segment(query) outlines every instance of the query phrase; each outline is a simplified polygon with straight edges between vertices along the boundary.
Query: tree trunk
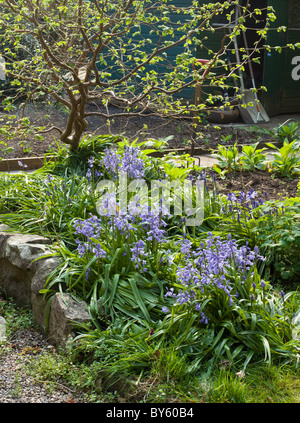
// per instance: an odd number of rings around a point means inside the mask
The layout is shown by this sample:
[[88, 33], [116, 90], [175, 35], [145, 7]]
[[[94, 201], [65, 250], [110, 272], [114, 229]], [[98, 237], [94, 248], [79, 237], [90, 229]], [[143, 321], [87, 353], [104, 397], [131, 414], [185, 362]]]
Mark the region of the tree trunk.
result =
[[84, 117], [83, 112], [84, 114], [85, 106], [80, 105], [75, 105], [77, 106], [72, 105], [65, 130], [60, 136], [60, 140], [65, 143], [70, 145], [70, 150], [76, 150], [80, 144], [81, 138], [84, 132], [88, 125], [88, 123]]

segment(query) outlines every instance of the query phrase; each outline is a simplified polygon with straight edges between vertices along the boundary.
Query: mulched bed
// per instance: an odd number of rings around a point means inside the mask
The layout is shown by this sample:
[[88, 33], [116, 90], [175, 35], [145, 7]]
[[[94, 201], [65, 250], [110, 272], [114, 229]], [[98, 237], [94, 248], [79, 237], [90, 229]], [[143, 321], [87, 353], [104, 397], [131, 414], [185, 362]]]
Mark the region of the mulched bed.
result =
[[264, 199], [274, 200], [283, 199], [289, 197], [297, 197], [297, 185], [300, 179], [292, 179], [292, 180], [275, 177], [266, 171], [258, 171], [248, 171], [234, 172], [226, 174], [226, 179], [222, 180], [218, 178], [217, 183], [218, 189], [220, 193], [226, 193], [234, 191], [242, 191], [247, 192], [252, 188], [259, 193], [260, 196]]

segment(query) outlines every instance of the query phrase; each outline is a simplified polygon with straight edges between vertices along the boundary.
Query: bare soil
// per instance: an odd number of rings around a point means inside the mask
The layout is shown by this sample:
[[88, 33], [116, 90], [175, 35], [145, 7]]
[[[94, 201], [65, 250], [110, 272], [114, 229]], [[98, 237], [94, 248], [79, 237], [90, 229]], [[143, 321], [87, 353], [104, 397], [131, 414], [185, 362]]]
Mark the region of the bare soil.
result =
[[218, 188], [220, 193], [226, 194], [233, 191], [242, 191], [247, 192], [252, 188], [257, 192], [262, 199], [274, 200], [278, 200], [290, 197], [297, 197], [297, 185], [300, 179], [284, 179], [272, 176], [271, 174], [266, 171], [258, 171], [249, 171], [226, 173], [226, 180], [218, 180]]

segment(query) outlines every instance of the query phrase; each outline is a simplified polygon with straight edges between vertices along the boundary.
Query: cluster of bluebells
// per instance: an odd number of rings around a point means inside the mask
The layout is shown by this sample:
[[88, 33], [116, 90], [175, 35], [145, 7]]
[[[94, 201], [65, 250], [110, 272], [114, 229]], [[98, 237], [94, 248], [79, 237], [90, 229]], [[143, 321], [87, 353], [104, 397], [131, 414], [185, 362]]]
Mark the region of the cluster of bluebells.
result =
[[74, 235], [84, 236], [86, 241], [81, 241], [78, 237], [76, 240], [77, 246], [77, 250], [80, 257], [82, 257], [86, 254], [90, 252], [94, 254], [97, 258], [106, 257], [106, 252], [102, 249], [101, 244], [99, 241], [101, 238], [101, 233], [102, 229], [101, 222], [97, 217], [92, 215], [89, 219], [84, 220], [78, 219], [74, 222], [74, 226], [76, 230]]
[[143, 160], [139, 157], [139, 151], [137, 148], [133, 147], [125, 146], [124, 151], [123, 157], [122, 157], [120, 165], [120, 170], [123, 172], [127, 172], [128, 176], [133, 179], [137, 179], [145, 177], [144, 176], [144, 164]]
[[118, 214], [111, 219], [109, 223], [111, 224], [114, 229], [115, 229], [122, 235], [127, 239], [131, 237], [131, 236], [137, 229], [135, 225], [134, 226], [135, 221], [135, 217], [131, 215], [128, 213], [124, 214]]
[[112, 148], [106, 148], [104, 153], [104, 157], [101, 162], [101, 164], [108, 173], [112, 179], [116, 179], [118, 172], [126, 172], [128, 176], [132, 179], [138, 179], [144, 177], [144, 164], [143, 160], [139, 156], [140, 152], [138, 148], [130, 146], [125, 146], [124, 149], [123, 155], [119, 152]]
[[[257, 198], [257, 192], [251, 189], [247, 192], [241, 191], [237, 194], [232, 192], [228, 194], [226, 199], [227, 201], [227, 209], [224, 205], [221, 212], [226, 213], [227, 211], [230, 213], [234, 212], [237, 213], [237, 219], [239, 223], [242, 216], [248, 220], [252, 219], [253, 211], [257, 211], [257, 208], [266, 202], [261, 198]], [[267, 200], [267, 196], [265, 195], [265, 196]]]
[[[238, 222], [240, 222], [242, 215], [246, 220], [250, 220], [253, 216], [253, 212], [258, 212], [258, 210], [260, 215], [270, 214], [277, 215], [281, 213], [283, 214], [285, 211], [284, 207], [277, 207], [269, 208], [268, 211], [262, 209], [257, 209], [261, 206], [268, 200], [268, 196], [266, 191], [263, 196], [265, 198], [258, 197], [258, 193], [252, 188], [246, 192], [242, 191], [235, 193], [231, 192], [227, 195], [226, 199], [227, 201], [226, 205], [222, 207], [222, 212], [225, 214], [230, 213], [228, 214], [236, 213]], [[211, 182], [214, 191], [218, 194], [216, 187], [217, 174], [212, 170], [203, 169], [199, 172], [189, 174], [191, 179], [198, 179], [203, 181], [207, 191], [208, 191], [208, 182]]]
[[257, 192], [252, 189], [246, 193], [242, 191], [238, 193], [229, 193], [226, 198], [227, 202], [227, 207], [223, 206], [222, 211], [225, 215], [228, 211], [231, 215], [232, 212], [236, 213], [238, 222], [241, 223], [241, 216], [245, 220], [250, 220], [255, 216], [259, 217], [267, 214], [276, 215], [284, 214], [285, 210], [284, 206], [276, 207], [278, 206], [268, 207], [268, 209], [260, 208], [259, 207], [265, 204], [268, 199], [267, 193], [264, 194], [265, 200], [261, 198], [257, 198]]
[[[91, 156], [88, 160], [88, 168], [86, 173], [86, 177], [88, 181], [90, 181], [92, 177], [92, 173], [94, 166], [95, 159]], [[102, 176], [103, 175], [102, 172], [96, 169], [94, 169], [96, 179]]]
[[216, 187], [217, 176], [216, 172], [212, 169], [202, 169], [200, 172], [196, 171], [190, 173], [189, 175], [189, 179], [203, 181], [205, 189], [205, 191], [209, 191], [209, 187], [212, 187], [212, 190], [214, 194], [218, 194], [217, 185]]
[[166, 238], [166, 231], [162, 228], [167, 226], [167, 224], [160, 214], [150, 210], [148, 210], [141, 214], [140, 217], [141, 226], [142, 226], [146, 234], [146, 240], [149, 241], [163, 242]]
[[[263, 198], [259, 197], [257, 192], [252, 188], [248, 192], [241, 191], [236, 193], [230, 192], [226, 197], [226, 204], [222, 208], [222, 213], [226, 214], [230, 214], [234, 213], [237, 217], [237, 221], [240, 223], [242, 217], [247, 220], [250, 220], [253, 216], [253, 212], [257, 214], [258, 210], [260, 215], [270, 214], [277, 215], [281, 213], [283, 214], [285, 210], [283, 207], [277, 208], [278, 207], [269, 208], [268, 211], [258, 208], [261, 206], [268, 200], [268, 196], [266, 192], [264, 193]], [[204, 169], [199, 172], [191, 173], [189, 177], [192, 179], [198, 179], [203, 181], [207, 192], [209, 190], [209, 186], [208, 182], [211, 182], [214, 192], [214, 193], [218, 194], [218, 190], [216, 188], [216, 181], [217, 177], [216, 173], [212, 170], [209, 171]]]
[[[125, 213], [118, 213], [114, 216], [111, 216], [109, 223], [113, 229], [115, 229], [122, 235], [128, 240], [134, 232], [139, 233], [142, 238], [146, 241], [164, 242], [166, 239], [166, 232], [163, 228], [167, 226], [167, 224], [160, 214], [153, 211], [149, 208], [140, 208], [140, 214], [133, 213], [129, 210]], [[119, 210], [118, 206], [116, 210]]]
[[112, 178], [116, 176], [118, 171], [120, 160], [120, 156], [115, 149], [107, 147], [104, 152], [104, 157], [101, 161], [100, 163], [106, 170], [110, 175]]
[[201, 180], [203, 181], [206, 186], [209, 178], [210, 180], [211, 178], [212, 182], [216, 182], [217, 177], [216, 172], [212, 169], [201, 169], [201, 171], [197, 171], [193, 170], [189, 175], [189, 179], [196, 180], [196, 179]]
[[[244, 191], [241, 191], [237, 194], [233, 193], [229, 193], [227, 196], [227, 201], [231, 201], [230, 202], [244, 205], [246, 207], [254, 209], [258, 207], [263, 204], [264, 204], [265, 201], [261, 198], [257, 198], [258, 195], [256, 191], [252, 188], [250, 190], [245, 193]], [[267, 199], [267, 195], [265, 192], [265, 199]]]
[[[176, 300], [175, 304], [194, 304], [197, 311], [201, 309], [201, 301], [210, 290], [211, 288], [223, 291], [228, 297], [230, 305], [232, 304], [233, 298], [238, 296], [228, 275], [233, 268], [243, 284], [251, 270], [253, 265], [259, 260], [265, 260], [259, 253], [258, 248], [255, 247], [253, 251], [247, 246], [239, 247], [236, 241], [234, 241], [229, 234], [226, 241], [209, 233], [206, 241], [201, 243], [199, 248], [193, 251], [191, 243], [185, 238], [181, 244], [181, 251], [184, 255], [184, 265], [177, 268], [177, 279], [183, 287], [176, 293], [172, 288], [167, 291], [166, 297], [172, 297]], [[208, 322], [202, 310], [201, 313], [201, 321]]]
[[[166, 233], [163, 227], [167, 225], [160, 215], [149, 209], [145, 210], [139, 215], [134, 215], [129, 212], [124, 214], [118, 213], [114, 216], [110, 216], [110, 220], [104, 224], [109, 225], [113, 233], [122, 235], [125, 239], [129, 246], [131, 254], [131, 260], [136, 268], [142, 273], [147, 272], [147, 242], [152, 243], [152, 242], [159, 243], [166, 241]], [[80, 235], [80, 239], [76, 239], [78, 255], [81, 257], [88, 253], [93, 253], [97, 257], [105, 257], [106, 253], [101, 246], [101, 241], [104, 235], [103, 228], [104, 222], [98, 217], [91, 215], [88, 219], [84, 220], [78, 219], [74, 222], [75, 235]], [[84, 237], [84, 241], [81, 241], [82, 237]]]
[[147, 266], [147, 257], [148, 253], [146, 251], [146, 245], [144, 241], [140, 240], [137, 242], [130, 248], [131, 252], [131, 260], [134, 264], [135, 268], [139, 270], [140, 272], [141, 273], [145, 273], [149, 269], [145, 266]]
[[[242, 218], [245, 220], [250, 220], [253, 216], [254, 211], [257, 215], [259, 209], [259, 215], [267, 214], [268, 213], [277, 215], [280, 212], [284, 213], [284, 209], [280, 210], [275, 207], [266, 211], [258, 208], [264, 204], [268, 199], [267, 193], [264, 193], [264, 198], [259, 197], [257, 192], [252, 188], [248, 192], [241, 191], [236, 193], [230, 192], [226, 197], [226, 204], [222, 208], [222, 213], [225, 214], [236, 215], [237, 222], [241, 223]], [[209, 181], [212, 186], [215, 193], [218, 194], [216, 187], [216, 181], [217, 177], [216, 173], [212, 170], [209, 171], [204, 169], [194, 174], [190, 174], [191, 179], [198, 179], [203, 181], [207, 192], [209, 189]]]

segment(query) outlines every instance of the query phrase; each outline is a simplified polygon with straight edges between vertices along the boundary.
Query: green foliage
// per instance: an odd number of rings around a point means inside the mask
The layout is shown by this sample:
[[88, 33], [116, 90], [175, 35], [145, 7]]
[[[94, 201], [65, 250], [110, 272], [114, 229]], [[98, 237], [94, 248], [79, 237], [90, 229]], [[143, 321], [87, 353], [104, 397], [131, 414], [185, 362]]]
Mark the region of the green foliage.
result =
[[225, 370], [221, 370], [218, 375], [212, 387], [208, 390], [207, 397], [210, 403], [243, 403], [247, 402], [247, 398], [248, 384], [244, 382], [240, 378], [229, 371]]
[[248, 392], [247, 399], [249, 403], [299, 403], [299, 370], [294, 371], [288, 366], [281, 366], [267, 365], [263, 363], [255, 366], [250, 365], [246, 376], [247, 380]]
[[6, 336], [8, 337], [12, 335], [16, 331], [24, 329], [28, 329], [34, 326], [34, 319], [31, 310], [27, 307], [18, 307], [15, 303], [13, 299], [5, 299], [0, 297], [0, 315], [4, 317], [6, 322]]
[[105, 148], [114, 144], [121, 137], [111, 136], [89, 137], [83, 139], [78, 151], [70, 151], [65, 147], [58, 150], [55, 161], [49, 161], [40, 169], [31, 174], [0, 174], [0, 190], [6, 194], [1, 196], [0, 205], [1, 221], [22, 232], [37, 233], [50, 238], [55, 242], [58, 238], [64, 241], [68, 247], [74, 246], [72, 225], [75, 218], [86, 218], [89, 213], [94, 213], [96, 208], [96, 197], [94, 192], [95, 184], [91, 187], [86, 177], [88, 166], [88, 160], [91, 156], [91, 150], [96, 161], [100, 162]]
[[234, 171], [239, 170], [239, 165], [238, 150], [236, 142], [233, 146], [228, 146], [228, 147], [221, 145], [218, 146], [217, 153], [212, 155], [217, 158], [219, 162], [219, 166], [223, 169], [227, 171]]
[[[1, 189], [6, 190], [6, 196], [1, 198], [1, 212], [4, 213], [1, 217], [1, 221], [22, 232], [42, 234], [43, 236], [50, 237], [53, 241], [57, 239], [57, 236], [62, 236], [68, 244], [73, 242], [70, 230], [70, 226], [75, 216], [80, 216], [84, 218], [87, 214], [95, 209], [86, 180], [82, 177], [64, 178], [56, 176], [49, 176], [36, 174], [32, 175], [20, 174], [13, 177], [6, 175], [0, 175], [0, 181]], [[42, 195], [45, 201], [40, 201]]]
[[274, 154], [274, 158], [271, 162], [270, 167], [271, 171], [278, 175], [282, 177], [294, 177], [300, 175], [300, 165], [299, 146], [299, 142], [294, 141], [290, 142], [284, 141], [283, 146], [279, 148], [275, 146], [271, 143], [267, 143], [267, 147], [268, 146], [277, 150], [278, 152]]
[[266, 168], [277, 176], [287, 178], [293, 178], [299, 176], [300, 170], [299, 141], [295, 141], [295, 140], [289, 143], [286, 139], [280, 148], [271, 143], [266, 143], [267, 146], [276, 150], [272, 158], [267, 159], [266, 154], [261, 153], [267, 148], [257, 149], [258, 142], [249, 146], [243, 146], [241, 154], [239, 154], [236, 144], [233, 146], [227, 146], [219, 145], [216, 153], [212, 155], [218, 159], [218, 166], [223, 170], [223, 174], [229, 171], [256, 170], [254, 169], [265, 170]]
[[[253, 223], [252, 231], [255, 235], [255, 240], [267, 258], [267, 263], [271, 268], [272, 279], [276, 282], [279, 278], [282, 282], [290, 283], [297, 282], [300, 274], [300, 213], [300, 202], [299, 198], [285, 200], [285, 201], [273, 203], [272, 202], [261, 208], [262, 214], [260, 218], [256, 219]], [[276, 213], [270, 213], [275, 204], [276, 206]]]
[[273, 133], [278, 141], [279, 140], [282, 144], [282, 146], [285, 142], [290, 143], [294, 141], [300, 141], [300, 132], [299, 123], [297, 122], [291, 122], [288, 124], [284, 124], [280, 126], [276, 129], [273, 132]]
[[265, 170], [266, 168], [266, 155], [262, 153], [262, 152], [266, 150], [266, 148], [257, 149], [258, 143], [257, 141], [257, 143], [250, 145], [245, 145], [242, 147], [242, 151], [239, 161], [240, 159], [241, 166], [246, 170], [254, 170], [256, 169], [261, 170]]

